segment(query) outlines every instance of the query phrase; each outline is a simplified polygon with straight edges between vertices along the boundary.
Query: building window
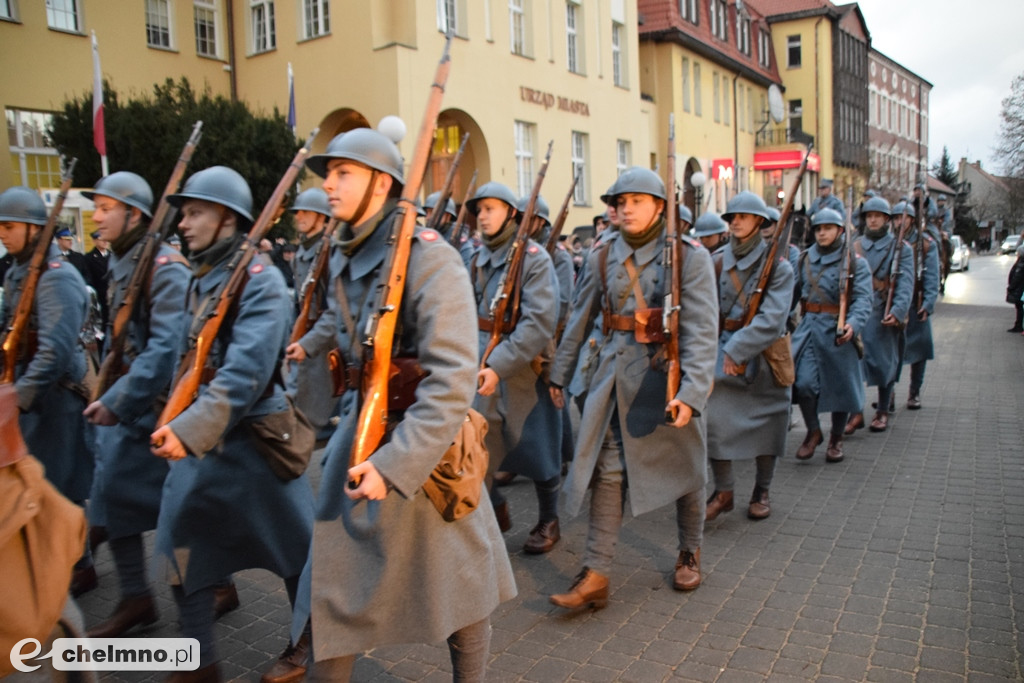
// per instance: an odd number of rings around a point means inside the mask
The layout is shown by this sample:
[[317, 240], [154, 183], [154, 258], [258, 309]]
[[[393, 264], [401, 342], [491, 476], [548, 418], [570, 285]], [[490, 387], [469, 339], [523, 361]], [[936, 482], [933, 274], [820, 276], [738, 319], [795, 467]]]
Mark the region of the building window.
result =
[[515, 121], [514, 127], [515, 143], [515, 153], [517, 177], [517, 195], [522, 196], [527, 196], [531, 193], [534, 179], [533, 172], [535, 125], [519, 121]]
[[588, 176], [587, 169], [588, 135], [573, 130], [571, 141], [571, 154], [573, 175], [579, 179], [574, 189], [574, 205], [588, 205]]
[[0, 19], [13, 20], [17, 20], [16, 13], [15, 0], [0, 0]]
[[251, 0], [250, 12], [252, 39], [252, 52], [260, 53], [276, 49], [276, 33], [275, 10], [273, 0]]
[[194, 19], [196, 46], [197, 55], [211, 57], [218, 57], [217, 30], [217, 12], [215, 0], [194, 0]]
[[694, 114], [697, 116], [702, 116], [701, 76], [700, 66], [698, 62], [694, 62], [693, 67], [694, 95]]
[[740, 131], [745, 131], [745, 105], [744, 98], [745, 92], [744, 88], [741, 84], [737, 89], [737, 124]]
[[456, 4], [456, 0], [437, 0], [437, 22], [438, 30], [446, 34], [450, 32], [454, 35], [458, 33], [458, 16]]
[[690, 112], [691, 108], [690, 75], [690, 66], [688, 57], [682, 57], [682, 85], [681, 89], [682, 93], [682, 106], [684, 112]]
[[303, 38], [309, 39], [330, 34], [330, 0], [303, 0], [304, 10], [304, 29]]
[[712, 79], [713, 81], [713, 118], [716, 123], [721, 123], [720, 91], [720, 79], [717, 71], [713, 71]]
[[876, 92], [869, 92], [869, 122], [871, 125], [875, 125], [875, 115], [874, 115], [876, 104]]
[[81, 8], [79, 0], [46, 0], [47, 23], [49, 28], [73, 32], [81, 32], [82, 19], [81, 14]]
[[5, 109], [12, 172], [17, 183], [35, 189], [60, 187], [61, 181], [61, 165], [59, 153], [52, 146], [46, 135], [46, 131], [51, 124], [53, 115], [49, 113], [14, 109]]
[[569, 0], [566, 4], [566, 28], [567, 50], [567, 63], [569, 71], [575, 73], [583, 73], [582, 56], [580, 48], [581, 37], [578, 34], [577, 28], [580, 23], [579, 18], [580, 10], [573, 0]]
[[712, 35], [724, 41], [728, 39], [727, 28], [727, 5], [726, 0], [709, 0], [709, 10], [710, 26]]
[[627, 70], [627, 64], [624, 41], [625, 33], [624, 26], [617, 22], [613, 22], [612, 27], [612, 54], [613, 84], [619, 87], [628, 87]]
[[[747, 109], [748, 129], [751, 133], [755, 131], [755, 114], [753, 92], [752, 88], [748, 86], [747, 89]], [[762, 101], [765, 95], [761, 95]], [[764, 107], [762, 103], [762, 111]]]
[[743, 54], [750, 55], [750, 21], [749, 17], [740, 15], [737, 19], [737, 47]]
[[680, 16], [685, 20], [689, 21], [693, 24], [698, 24], [698, 11], [697, 0], [680, 0], [679, 6]]
[[795, 99], [789, 101], [789, 120], [790, 124], [789, 129], [791, 131], [802, 131], [802, 99]]
[[758, 49], [758, 59], [761, 66], [766, 68], [770, 67], [770, 34], [764, 30], [759, 30]]
[[511, 51], [514, 54], [526, 56], [526, 26], [524, 4], [525, 0], [509, 0], [510, 41]]
[[626, 170], [632, 166], [631, 157], [631, 142], [623, 140], [617, 140], [616, 171], [616, 178]]
[[801, 65], [801, 35], [792, 35], [787, 37], [787, 66], [790, 68], [799, 68]]
[[171, 25], [169, 0], [146, 0], [145, 7], [147, 46], [170, 49], [172, 47], [171, 40]]
[[722, 79], [723, 109], [723, 118], [724, 124], [728, 126], [731, 125], [730, 88], [729, 80], [727, 76], [723, 74]]

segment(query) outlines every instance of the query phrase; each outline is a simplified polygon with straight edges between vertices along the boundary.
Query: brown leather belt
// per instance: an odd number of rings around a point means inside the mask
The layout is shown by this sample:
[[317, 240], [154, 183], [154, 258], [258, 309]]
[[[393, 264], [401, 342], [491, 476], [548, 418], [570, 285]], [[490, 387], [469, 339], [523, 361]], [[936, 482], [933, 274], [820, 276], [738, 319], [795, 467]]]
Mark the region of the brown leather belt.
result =
[[873, 289], [876, 291], [884, 291], [888, 289], [889, 285], [889, 278], [888, 275], [885, 279], [881, 279], [874, 277], [872, 279]]
[[[494, 330], [494, 324], [492, 319], [488, 318], [478, 317], [478, 329], [483, 332], [490, 333]], [[501, 329], [501, 334], [507, 334], [511, 331], [508, 327], [508, 325], [503, 325]]]
[[723, 326], [723, 330], [732, 332], [738, 330], [743, 327], [743, 321], [739, 319], [725, 319]]
[[634, 331], [636, 327], [636, 322], [633, 316], [629, 316], [614, 314], [609, 314], [603, 317], [605, 327], [607, 331], [615, 330], [616, 331]]
[[824, 313], [834, 315], [839, 315], [839, 304], [819, 303], [801, 301], [801, 313]]

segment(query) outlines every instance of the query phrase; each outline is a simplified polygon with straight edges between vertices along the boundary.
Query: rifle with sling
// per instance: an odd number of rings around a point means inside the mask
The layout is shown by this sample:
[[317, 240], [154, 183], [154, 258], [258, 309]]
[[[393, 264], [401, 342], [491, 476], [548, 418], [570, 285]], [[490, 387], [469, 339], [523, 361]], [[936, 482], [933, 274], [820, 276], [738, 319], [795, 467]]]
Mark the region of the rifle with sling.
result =
[[[769, 242], [767, 253], [756, 286], [748, 302], [743, 320], [742, 327], [749, 326], [759, 311], [760, 305], [774, 269], [776, 259], [780, 245], [784, 239], [788, 249], [789, 233], [787, 226], [792, 211], [796, 193], [800, 187], [803, 175], [806, 171], [813, 143], [807, 145], [806, 153], [800, 166], [779, 218]], [[746, 364], [737, 364], [738, 372], [743, 373], [746, 369]]]
[[248, 266], [258, 251], [258, 244], [273, 224], [278, 210], [286, 195], [294, 185], [312, 143], [318, 131], [314, 130], [295, 156], [262, 210], [259, 216], [225, 267], [231, 274], [209, 298], [200, 312], [194, 317], [190, 334], [190, 347], [182, 359], [166, 405], [159, 418], [156, 427], [162, 427], [186, 410], [197, 398], [203, 378], [203, 372], [215, 339], [232, 306], [241, 295], [248, 280]]
[[425, 226], [432, 229], [437, 230], [440, 224], [446, 208], [447, 203], [452, 193], [452, 189], [458, 167], [465, 150], [470, 133], [466, 132], [463, 136], [459, 148], [450, 165], [447, 173], [446, 178], [437, 201], [432, 208], [425, 221]]
[[665, 271], [669, 274], [670, 284], [669, 292], [665, 295], [662, 312], [662, 323], [665, 339], [667, 381], [666, 390], [666, 422], [673, 423], [678, 415], [678, 409], [669, 406], [679, 390], [681, 379], [679, 340], [679, 316], [681, 297], [682, 248], [678, 225], [678, 216], [676, 190], [676, 159], [674, 114], [669, 114], [669, 132], [666, 165], [668, 177], [667, 189], [666, 232], [663, 263]]
[[[902, 247], [907, 223], [906, 219], [908, 203], [904, 201], [904, 207], [900, 223], [900, 227], [895, 237], [893, 244], [893, 252], [890, 257], [890, 268], [889, 281], [887, 290], [886, 303], [883, 315], [883, 320], [890, 315], [895, 292], [897, 277], [901, 272], [902, 260]], [[904, 321], [900, 321], [901, 328]]]
[[924, 306], [924, 279], [926, 270], [925, 259], [925, 245], [924, 238], [926, 226], [925, 205], [925, 196], [922, 191], [922, 196], [914, 200], [916, 216], [915, 218], [917, 233], [914, 245], [915, 276], [914, 293], [913, 299], [915, 303], [914, 314]]
[[332, 218], [328, 220], [320, 239], [309, 271], [301, 286], [300, 292], [301, 302], [300, 309], [293, 326], [289, 344], [295, 343], [302, 339], [315, 323], [323, 311], [313, 305], [317, 297], [318, 283], [325, 279], [329, 261], [331, 240], [338, 222], [337, 219]]
[[[25, 343], [38, 282], [43, 270], [61, 211], [72, 182], [73, 171], [77, 161], [75, 157], [68, 165], [63, 175], [59, 192], [45, 224], [39, 234], [21, 288], [20, 298], [7, 333], [2, 345], [3, 369], [0, 384], [12, 384], [15, 380], [15, 371], [19, 355]], [[30, 229], [26, 227], [26, 240]]]
[[124, 297], [112, 321], [108, 351], [99, 369], [93, 394], [92, 401], [98, 400], [124, 372], [123, 359], [131, 317], [144, 286], [152, 270], [154, 260], [160, 245], [169, 235], [174, 226], [174, 220], [167, 220], [173, 215], [167, 197], [177, 191], [188, 165], [201, 138], [202, 121], [197, 121], [172, 171], [152, 219], [142, 239], [143, 244], [134, 256], [135, 264], [129, 278]]
[[[520, 295], [522, 266], [536, 203], [550, 160], [554, 140], [549, 142], [545, 157], [536, 176], [532, 191], [506, 258], [505, 268], [490, 307], [491, 330], [489, 340], [481, 357], [480, 368], [485, 368], [489, 355], [500, 342], [503, 335], [515, 327], [519, 312], [518, 300]], [[511, 318], [506, 326], [510, 304], [512, 304]]]
[[[388, 420], [388, 386], [393, 367], [392, 352], [406, 281], [409, 257], [417, 218], [414, 201], [420, 190], [430, 152], [450, 67], [449, 51], [452, 38], [449, 34], [434, 77], [409, 169], [409, 173], [396, 210], [399, 215], [392, 222], [392, 231], [388, 241], [389, 249], [382, 271], [384, 279], [378, 287], [377, 305], [367, 323], [363, 344], [365, 353], [362, 371], [360, 410], [349, 460], [350, 468], [367, 460], [380, 446], [387, 432]], [[350, 488], [358, 487], [358, 481], [350, 481]]]
[[579, 173], [574, 173], [573, 180], [560, 209], [555, 221], [552, 226], [546, 245], [546, 250], [553, 259], [560, 235], [568, 216], [569, 208], [569, 204], [572, 198], [579, 179]]
[[835, 335], [837, 345], [839, 340], [845, 333], [846, 320], [848, 309], [851, 285], [853, 276], [851, 247], [852, 235], [852, 219], [851, 212], [853, 193], [852, 187], [849, 187], [847, 194], [844, 231], [839, 282], [839, 310]]
[[467, 212], [467, 202], [471, 198], [476, 187], [476, 181], [478, 172], [474, 171], [461, 204], [457, 215], [449, 235], [449, 243], [458, 250], [461, 245], [462, 226]]

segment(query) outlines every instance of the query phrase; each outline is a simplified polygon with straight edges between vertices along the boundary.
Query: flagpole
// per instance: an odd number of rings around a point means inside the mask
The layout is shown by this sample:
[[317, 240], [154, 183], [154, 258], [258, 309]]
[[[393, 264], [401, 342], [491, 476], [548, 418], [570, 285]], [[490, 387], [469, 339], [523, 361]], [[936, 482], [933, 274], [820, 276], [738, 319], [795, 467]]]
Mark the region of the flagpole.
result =
[[93, 66], [93, 132], [94, 146], [100, 155], [102, 176], [109, 176], [109, 171], [106, 150], [102, 81], [102, 76], [96, 34], [94, 30], [91, 32], [92, 40]]

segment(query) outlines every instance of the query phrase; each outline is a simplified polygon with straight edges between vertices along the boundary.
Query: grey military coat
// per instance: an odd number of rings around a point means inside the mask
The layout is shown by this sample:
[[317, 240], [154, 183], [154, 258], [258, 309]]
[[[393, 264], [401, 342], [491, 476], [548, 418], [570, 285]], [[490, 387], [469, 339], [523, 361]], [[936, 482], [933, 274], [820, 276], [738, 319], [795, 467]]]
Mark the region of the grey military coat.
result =
[[[793, 335], [792, 344], [796, 369], [795, 396], [817, 396], [819, 412], [859, 412], [864, 404], [864, 386], [860, 361], [852, 340], [840, 346], [834, 345], [838, 316], [827, 312], [806, 311]], [[813, 304], [838, 305], [842, 262], [842, 249], [838, 248], [829, 253], [822, 253], [815, 243], [805, 251], [798, 262], [797, 285], [801, 301]], [[863, 330], [871, 311], [871, 283], [867, 261], [851, 253], [851, 268], [853, 280], [847, 307], [846, 321], [853, 329], [855, 336]]]
[[[391, 643], [435, 642], [490, 615], [497, 605], [517, 594], [510, 563], [490, 502], [482, 484], [479, 508], [459, 520], [446, 523], [420, 488], [460, 428], [476, 389], [477, 357], [472, 292], [458, 253], [433, 230], [418, 230], [412, 244], [396, 347], [402, 355], [415, 356], [427, 374], [417, 386], [414, 404], [399, 416], [388, 441], [368, 459], [390, 485], [385, 500], [352, 502], [345, 494], [349, 458], [359, 411], [357, 392], [347, 391], [340, 402], [341, 421], [326, 448], [310, 557], [300, 585], [292, 632], [296, 640], [311, 613], [316, 659], [335, 658]], [[333, 323], [336, 343], [346, 353], [360, 343], [367, 319], [376, 304], [376, 287], [385, 257], [389, 223], [397, 214], [392, 212], [351, 256], [335, 250], [330, 265], [331, 281], [340, 277], [355, 323], [356, 340], [340, 314], [318, 321], [317, 328]]]
[[[790, 388], [775, 386], [770, 369], [760, 353], [784, 333], [794, 289], [794, 274], [786, 256], [779, 256], [775, 264], [759, 309], [751, 324], [736, 331], [724, 330], [720, 332], [714, 387], [708, 402], [708, 456], [720, 460], [748, 460], [760, 455], [780, 455], [784, 452], [789, 420]], [[722, 271], [718, 279], [721, 315], [727, 319], [743, 319], [744, 302], [755, 290], [768, 245], [762, 242], [738, 261], [733, 251], [733, 243], [729, 242], [721, 252]], [[738, 364], [747, 364], [745, 374], [741, 376], [726, 375], [722, 370], [725, 353]], [[737, 291], [730, 274], [733, 269], [740, 280], [743, 297]]]
[[[712, 265], [709, 253], [688, 237], [683, 240], [682, 295], [679, 317], [679, 343], [682, 377], [676, 397], [693, 409], [693, 418], [684, 428], [675, 428], [665, 422], [667, 377], [662, 360], [663, 343], [638, 343], [633, 332], [612, 330], [596, 344], [595, 367], [583, 410], [573, 463], [563, 489], [564, 508], [571, 516], [579, 513], [612, 420], [617, 419], [621, 430], [623, 455], [630, 489], [629, 497], [632, 514], [639, 515], [657, 509], [692, 491], [702, 490], [706, 483], [705, 412], [713, 374], [718, 318]], [[634, 251], [617, 232], [606, 245], [590, 252], [579, 284], [574, 307], [553, 364], [551, 382], [562, 387], [569, 383], [591, 328], [599, 318], [607, 295], [611, 297], [611, 313], [631, 317], [639, 307], [623, 263], [632, 255], [639, 275], [638, 281], [647, 307], [661, 306], [671, 282], [663, 267], [664, 233]], [[601, 252], [607, 248], [607, 268], [600, 266]], [[607, 291], [602, 281], [602, 269], [606, 273]]]
[[[903, 358], [904, 365], [934, 359], [934, 347], [931, 321], [939, 289], [939, 246], [929, 234], [925, 232], [924, 239], [922, 264], [919, 268], [922, 272], [923, 302], [921, 308], [928, 312], [928, 319], [923, 322], [919, 320], [917, 314], [918, 307], [916, 296], [911, 303], [908, 324], [906, 330], [906, 346]], [[906, 239], [913, 246], [916, 238], [916, 231]], [[918, 257], [917, 250], [913, 248], [915, 262]]]
[[[163, 488], [156, 538], [156, 553], [170, 583], [183, 586], [187, 593], [220, 583], [228, 574], [245, 569], [263, 568], [285, 578], [299, 576], [308, 552], [313, 514], [312, 491], [306, 474], [285, 483], [275, 475], [257, 450], [247, 420], [287, 410], [287, 397], [274, 372], [287, 340], [290, 302], [283, 276], [265, 255], [257, 255], [250, 264], [248, 280], [234, 312], [219, 330], [207, 366], [217, 369], [210, 383], [201, 385], [196, 401], [168, 424], [190, 454], [171, 463]], [[185, 328], [189, 327], [199, 304], [230, 276], [224, 256], [207, 274], [191, 279]], [[178, 349], [185, 351], [188, 342], [185, 330]]]
[[[146, 288], [140, 295], [128, 325], [128, 337], [123, 357], [128, 370], [100, 397], [101, 403], [118, 417], [119, 423], [112, 426], [97, 426], [97, 464], [89, 514], [104, 521], [111, 539], [132, 535], [156, 528], [163, 485], [169, 463], [150, 452], [150, 435], [154, 430], [160, 408], [158, 398], [165, 395], [178, 354], [190, 271], [180, 254], [168, 245], [160, 245]], [[140, 241], [121, 256], [112, 253], [110, 258], [108, 293], [112, 318], [116, 316], [124, 299], [137, 257], [144, 244]]]
[[[38, 282], [28, 327], [29, 336], [36, 336], [36, 349], [30, 356], [20, 355], [15, 372], [15, 387], [20, 414], [19, 425], [29, 451], [44, 464], [46, 478], [65, 496], [73, 501], [84, 501], [89, 495], [93, 473], [94, 429], [81, 414], [86, 406], [86, 398], [70, 388], [72, 383], [81, 383], [86, 373], [86, 355], [78, 339], [88, 313], [89, 300], [85, 283], [78, 270], [61, 257], [57, 246], [51, 245]], [[7, 330], [17, 309], [29, 264], [28, 259], [23, 263], [14, 262], [5, 274], [2, 316], [3, 329]]]
[[[867, 263], [872, 279], [872, 309], [864, 328], [863, 336], [865, 354], [861, 364], [867, 386], [886, 386], [895, 381], [901, 364], [900, 357], [904, 333], [901, 327], [882, 325], [887, 299], [895, 248], [896, 237], [888, 232], [876, 241], [862, 235], [855, 243], [855, 247]], [[895, 288], [890, 312], [899, 321], [906, 321], [909, 312], [913, 290], [913, 256], [909, 246], [904, 243], [899, 246], [901, 251], [899, 272], [895, 274]]]

